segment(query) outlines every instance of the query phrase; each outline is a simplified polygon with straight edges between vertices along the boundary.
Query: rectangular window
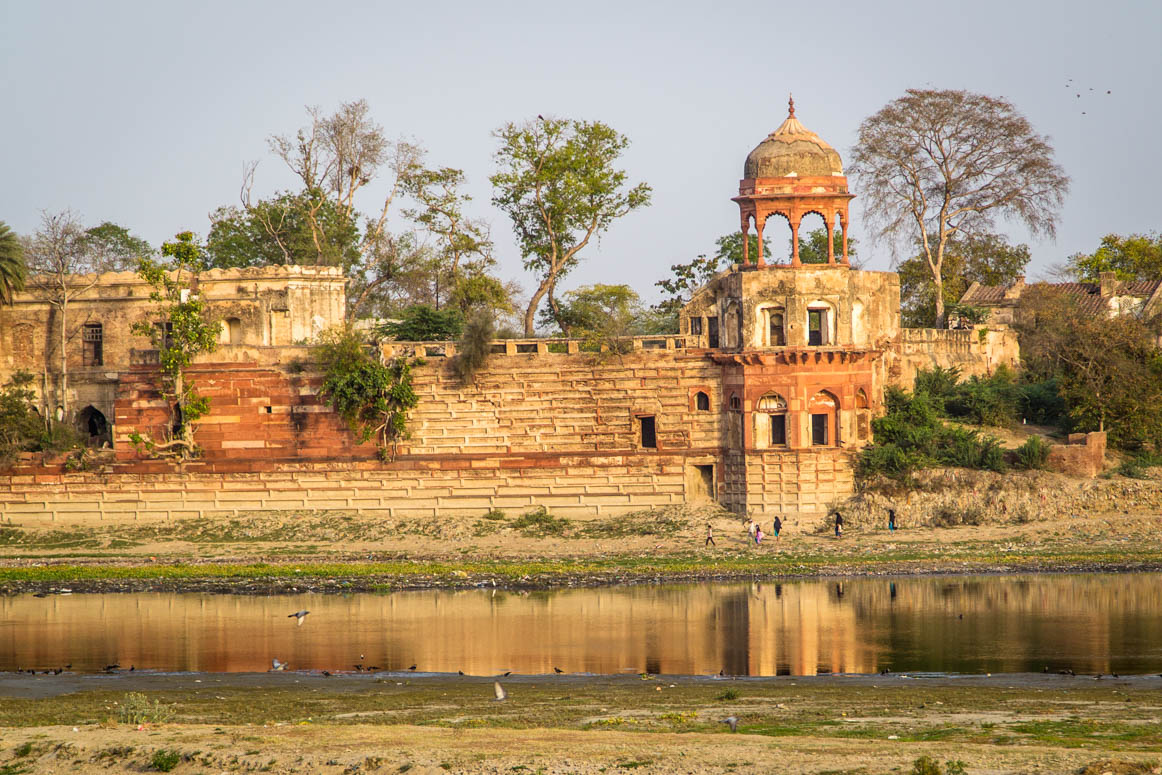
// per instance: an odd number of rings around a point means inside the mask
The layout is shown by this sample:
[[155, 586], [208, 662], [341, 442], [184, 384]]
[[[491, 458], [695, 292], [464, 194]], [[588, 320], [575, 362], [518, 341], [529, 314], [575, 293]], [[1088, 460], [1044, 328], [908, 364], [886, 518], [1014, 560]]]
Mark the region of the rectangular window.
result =
[[639, 416], [641, 446], [644, 448], [657, 448], [656, 435], [655, 416]]
[[826, 446], [828, 443], [828, 414], [811, 414], [812, 440], [812, 444], [818, 446]]
[[172, 322], [160, 322], [154, 324], [154, 344], [159, 349], [170, 349], [173, 345], [173, 340], [172, 336], [173, 326]]
[[718, 318], [714, 317], [707, 318], [708, 332], [708, 346], [711, 348], [718, 348], [719, 346]]
[[824, 344], [824, 310], [808, 310], [808, 346], [820, 346]]
[[770, 414], [771, 438], [770, 442], [772, 446], [786, 446], [786, 415], [782, 414]]
[[769, 346], [776, 347], [785, 346], [784, 321], [784, 315], [780, 312], [772, 312], [769, 318]]
[[694, 317], [689, 319], [690, 331], [690, 335], [695, 336], [700, 336], [703, 331], [703, 319], [700, 317]]
[[83, 361], [83, 367], [103, 366], [103, 329], [102, 324], [84, 324], [82, 331]]

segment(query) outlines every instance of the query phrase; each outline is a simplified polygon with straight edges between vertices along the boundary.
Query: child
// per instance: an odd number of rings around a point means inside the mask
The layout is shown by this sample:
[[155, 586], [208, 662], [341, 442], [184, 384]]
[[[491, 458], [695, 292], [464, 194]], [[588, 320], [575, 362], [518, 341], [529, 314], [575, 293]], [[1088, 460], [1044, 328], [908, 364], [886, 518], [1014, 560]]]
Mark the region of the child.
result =
[[755, 541], [756, 545], [761, 545], [762, 540], [764, 536], [763, 532], [760, 525], [756, 524], [755, 531]]
[[712, 525], [707, 522], [706, 538], [704, 546], [716, 546], [716, 544], [713, 535]]

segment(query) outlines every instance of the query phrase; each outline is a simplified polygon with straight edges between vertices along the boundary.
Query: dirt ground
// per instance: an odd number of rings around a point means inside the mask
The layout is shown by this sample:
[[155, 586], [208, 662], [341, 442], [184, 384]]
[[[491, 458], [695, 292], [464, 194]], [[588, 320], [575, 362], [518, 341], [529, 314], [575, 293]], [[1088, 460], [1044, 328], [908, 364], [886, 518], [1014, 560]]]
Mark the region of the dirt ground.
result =
[[[157, 771], [158, 751], [174, 763], [174, 772], [469, 773], [838, 773], [874, 775], [911, 772], [922, 755], [974, 775], [1081, 772], [1156, 773], [1162, 750], [1162, 678], [1119, 680], [1041, 675], [936, 679], [899, 676], [754, 679], [537, 677], [507, 680], [508, 700], [492, 700], [492, 679], [398, 676], [334, 679], [279, 674], [275, 676], [191, 676], [89, 677], [51, 697], [24, 699], [32, 679], [0, 678], [0, 773], [89, 773]], [[134, 708], [152, 707], [165, 721], [130, 719], [121, 707], [134, 702], [133, 689], [143, 692]], [[730, 715], [739, 719], [737, 734], [720, 721]]]

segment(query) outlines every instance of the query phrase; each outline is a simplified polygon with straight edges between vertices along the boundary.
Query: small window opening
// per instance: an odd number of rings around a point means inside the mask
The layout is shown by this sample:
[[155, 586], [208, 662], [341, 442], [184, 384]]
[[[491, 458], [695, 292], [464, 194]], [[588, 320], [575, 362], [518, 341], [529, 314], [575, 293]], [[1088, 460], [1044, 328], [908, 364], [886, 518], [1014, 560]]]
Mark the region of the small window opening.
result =
[[720, 346], [719, 341], [719, 326], [717, 317], [711, 317], [707, 319], [708, 348], [717, 348]]
[[826, 446], [828, 443], [828, 415], [824, 414], [811, 414], [812, 444], [816, 446]]
[[99, 324], [84, 324], [82, 331], [83, 357], [83, 367], [103, 366], [103, 325]]
[[771, 446], [786, 446], [786, 414], [772, 414], [770, 417], [771, 436], [770, 441]]
[[264, 409], [265, 413], [270, 414], [272, 413], [272, 406], [265, 406]]
[[736, 411], [741, 409], [741, 402], [737, 394], [731, 394], [729, 401], [729, 408]]
[[785, 338], [784, 315], [782, 310], [770, 310], [768, 313], [768, 346], [775, 347], [780, 347], [785, 346]]
[[657, 448], [655, 416], [642, 416], [638, 418], [640, 427], [641, 446], [644, 448]]
[[824, 342], [824, 332], [825, 310], [813, 309], [808, 310], [808, 346], [821, 346]]
[[703, 331], [703, 317], [694, 317], [689, 319], [690, 334], [694, 336], [700, 336]]
[[709, 411], [710, 407], [710, 398], [705, 392], [699, 391], [695, 397], [695, 406], [698, 411]]
[[242, 344], [242, 324], [239, 318], [234, 317], [226, 319], [223, 334], [226, 343], [232, 345], [238, 345]]

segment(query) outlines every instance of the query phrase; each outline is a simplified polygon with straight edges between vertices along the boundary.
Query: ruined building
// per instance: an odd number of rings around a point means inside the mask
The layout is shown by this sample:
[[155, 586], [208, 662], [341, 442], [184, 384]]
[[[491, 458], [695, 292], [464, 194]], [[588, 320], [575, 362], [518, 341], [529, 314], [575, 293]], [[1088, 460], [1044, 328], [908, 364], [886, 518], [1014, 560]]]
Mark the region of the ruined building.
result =
[[[899, 328], [899, 281], [895, 273], [854, 270], [846, 255], [850, 193], [838, 153], [798, 121], [792, 108], [786, 121], [747, 156], [737, 198], [743, 233], [758, 232], [760, 252], [715, 277], [682, 309], [678, 335], [635, 338], [625, 355], [582, 352], [578, 340], [507, 340], [494, 342], [492, 355], [470, 385], [462, 386], [447, 367], [456, 350], [452, 343], [384, 343], [382, 357], [421, 356], [427, 363], [413, 372], [420, 405], [409, 414], [409, 436], [391, 462], [380, 461], [372, 445], [360, 445], [318, 396], [321, 377], [310, 369], [309, 336], [340, 318], [343, 281], [331, 271], [295, 267], [209, 272], [202, 286], [213, 309], [227, 319], [222, 347], [189, 372], [213, 406], [196, 430], [203, 457], [181, 464], [145, 457], [127, 439], [134, 430], [162, 438], [170, 411], [157, 392], [155, 353], [125, 334], [134, 315], [148, 315], [129, 275], [101, 277], [83, 320], [102, 325], [103, 363], [88, 368], [85, 332], [70, 339], [68, 358], [89, 372], [73, 371], [74, 407], [91, 406], [107, 418], [116, 459], [96, 471], [67, 473], [51, 461], [27, 461], [0, 480], [0, 504], [7, 514], [53, 514], [102, 519], [229, 515], [263, 509], [344, 509], [400, 517], [474, 518], [494, 508], [519, 513], [540, 506], [574, 518], [713, 499], [737, 513], [815, 516], [852, 491], [854, 452], [871, 441], [870, 425], [890, 384], [909, 387], [918, 368], [959, 366], [964, 374], [982, 374], [1017, 360], [1016, 340], [1003, 325], [956, 331]], [[51, 311], [22, 296], [16, 307], [0, 311], [0, 380], [18, 366], [52, 377]], [[799, 225], [810, 213], [821, 217], [828, 234], [840, 233], [842, 251], [829, 250], [827, 263], [803, 264], [797, 250]], [[789, 224], [795, 247], [787, 264], [770, 263], [760, 250], [772, 218]]]

